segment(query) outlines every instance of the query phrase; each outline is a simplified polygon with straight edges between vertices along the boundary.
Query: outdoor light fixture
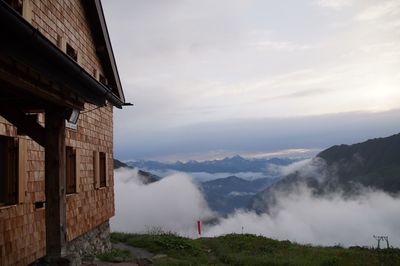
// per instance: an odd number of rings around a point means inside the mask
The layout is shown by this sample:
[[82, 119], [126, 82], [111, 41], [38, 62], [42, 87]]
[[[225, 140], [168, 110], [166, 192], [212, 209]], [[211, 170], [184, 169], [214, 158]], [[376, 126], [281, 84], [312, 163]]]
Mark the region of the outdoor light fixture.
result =
[[72, 109], [72, 111], [67, 121], [72, 124], [76, 125], [80, 114], [80, 111], [77, 109]]

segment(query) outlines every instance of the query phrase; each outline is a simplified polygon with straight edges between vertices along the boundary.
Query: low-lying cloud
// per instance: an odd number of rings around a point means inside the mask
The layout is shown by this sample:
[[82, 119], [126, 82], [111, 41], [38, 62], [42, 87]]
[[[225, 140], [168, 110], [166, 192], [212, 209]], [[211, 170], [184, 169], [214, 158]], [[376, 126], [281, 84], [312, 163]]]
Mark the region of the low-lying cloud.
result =
[[[239, 210], [232, 215], [225, 218], [220, 217], [217, 224], [203, 226], [203, 236], [215, 236], [231, 233], [249, 233], [263, 235], [272, 238], [316, 245], [373, 246], [377, 244], [372, 235], [385, 235], [389, 236], [390, 245], [400, 247], [400, 198], [377, 190], [365, 189], [354, 197], [343, 197], [341, 193], [333, 193], [323, 197], [315, 197], [309, 188], [302, 185], [289, 194], [280, 195], [270, 214], [263, 214], [259, 215], [254, 212]], [[155, 228], [175, 232], [181, 235], [197, 238], [196, 221], [200, 220], [204, 222], [216, 216], [208, 207], [201, 192], [196, 185], [191, 176], [179, 173], [168, 176], [157, 182], [144, 186], [135, 175], [135, 170], [117, 169], [115, 173], [115, 185], [116, 215], [111, 222], [113, 231], [134, 232], [146, 232]], [[311, 161], [300, 166], [292, 165], [292, 169], [308, 169]]]
[[[236, 173], [220, 172], [216, 173], [200, 172], [189, 172], [190, 176], [196, 181], [200, 182], [204, 182], [221, 178], [225, 178], [230, 176], [234, 176], [247, 180], [254, 180], [267, 177], [265, 173], [259, 172], [240, 172]], [[161, 177], [164, 177], [176, 174], [187, 174], [184, 172], [182, 172], [174, 170], [160, 170], [146, 169], [146, 171], [148, 171]]]
[[279, 198], [272, 215], [264, 214], [258, 215], [253, 212], [238, 211], [233, 215], [220, 221], [218, 225], [207, 228], [206, 236], [215, 236], [234, 232], [238, 234], [242, 232], [262, 235], [281, 240], [286, 239], [301, 243], [309, 243], [315, 245], [334, 245], [338, 244], [346, 246], [358, 245], [363, 246], [372, 246], [377, 244], [372, 235], [389, 235], [390, 244], [399, 247], [400, 227], [400, 215], [398, 211], [400, 207], [400, 199], [389, 195], [381, 191], [375, 191], [369, 190], [358, 197], [346, 200], [338, 194], [323, 198], [315, 198], [309, 188], [303, 187], [294, 194], [287, 195]]
[[115, 193], [116, 215], [111, 221], [111, 226], [114, 231], [130, 232], [144, 232], [161, 229], [165, 231], [172, 231], [187, 236], [192, 236], [196, 231], [196, 220], [205, 220], [212, 216], [212, 212], [208, 208], [203, 196], [190, 177], [181, 173], [168, 176], [157, 182], [147, 185], [143, 185], [137, 177], [136, 170], [119, 169], [115, 171]]

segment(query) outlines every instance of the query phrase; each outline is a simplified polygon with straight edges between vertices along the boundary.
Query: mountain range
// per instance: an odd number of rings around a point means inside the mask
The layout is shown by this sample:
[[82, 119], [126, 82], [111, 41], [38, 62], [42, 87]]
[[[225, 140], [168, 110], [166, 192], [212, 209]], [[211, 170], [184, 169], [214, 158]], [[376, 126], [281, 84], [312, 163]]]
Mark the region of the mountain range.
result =
[[284, 195], [292, 192], [301, 185], [305, 185], [312, 189], [314, 195], [319, 196], [340, 191], [346, 197], [351, 197], [360, 193], [365, 187], [382, 190], [388, 193], [395, 194], [400, 193], [400, 133], [389, 137], [372, 139], [361, 143], [350, 145], [337, 145], [329, 148], [321, 152], [306, 165], [272, 185], [256, 195], [250, 203], [249, 208], [258, 212], [266, 212], [277, 202], [277, 195]]
[[169, 163], [163, 162], [142, 160], [136, 161], [128, 161], [126, 164], [132, 167], [149, 170], [173, 170], [185, 172], [195, 172], [218, 173], [229, 173], [252, 172], [259, 172], [267, 174], [272, 174], [267, 167], [270, 165], [289, 165], [297, 160], [288, 158], [254, 159], [247, 159], [237, 155], [232, 157], [227, 157], [220, 160], [215, 160], [199, 161], [191, 160], [187, 162], [182, 162], [178, 161], [174, 163]]
[[[228, 176], [230, 177], [220, 178], [205, 182], [199, 182], [198, 185], [202, 192], [211, 210], [225, 216], [237, 209], [241, 209], [245, 208], [250, 204], [251, 200], [256, 193], [261, 191], [278, 180], [280, 178], [272, 178], [266, 177], [257, 179], [247, 180], [234, 176]], [[161, 178], [149, 172], [141, 170], [137, 170], [137, 176], [144, 184], [148, 184], [159, 181]], [[125, 168], [129, 168], [133, 169], [132, 167], [118, 160], [114, 159], [114, 169]]]

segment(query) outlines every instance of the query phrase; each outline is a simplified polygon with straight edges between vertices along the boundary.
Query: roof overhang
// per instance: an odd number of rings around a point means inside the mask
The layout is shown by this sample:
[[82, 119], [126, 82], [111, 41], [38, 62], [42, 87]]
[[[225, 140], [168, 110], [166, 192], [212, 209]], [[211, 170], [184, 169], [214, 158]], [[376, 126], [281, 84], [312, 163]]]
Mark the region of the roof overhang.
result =
[[100, 0], [86, 0], [81, 2], [85, 8], [86, 16], [90, 24], [92, 31], [93, 38], [95, 43], [96, 49], [97, 54], [106, 66], [109, 66], [105, 69], [106, 75], [109, 79], [109, 84], [112, 88], [113, 92], [121, 99], [125, 101], [124, 95], [115, 59], [110, 39], [102, 6]]
[[[67, 90], [83, 99], [85, 101], [101, 106], [105, 105], [107, 101], [121, 109], [125, 102], [119, 80], [118, 81], [120, 93], [115, 94], [112, 90], [95, 79], [72, 59], [62, 51], [29, 23], [3, 1], [0, 1], [0, 30], [2, 37], [0, 44], [0, 52], [1, 56], [10, 57], [14, 61], [36, 71], [54, 83], [59, 84], [63, 90]], [[114, 65], [116, 72], [115, 60]]]

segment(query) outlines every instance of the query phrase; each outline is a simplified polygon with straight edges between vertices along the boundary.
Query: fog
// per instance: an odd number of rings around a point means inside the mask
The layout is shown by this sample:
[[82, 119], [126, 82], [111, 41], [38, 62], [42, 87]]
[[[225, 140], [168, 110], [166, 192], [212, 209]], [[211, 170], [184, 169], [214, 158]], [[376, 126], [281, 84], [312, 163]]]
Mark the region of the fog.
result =
[[226, 219], [222, 219], [218, 225], [208, 228], [205, 236], [215, 236], [234, 232], [241, 233], [244, 226], [243, 232], [262, 235], [281, 240], [287, 239], [291, 241], [316, 245], [336, 245], [351, 246], [355, 245], [366, 246], [377, 245], [372, 235], [389, 235], [390, 244], [399, 247], [400, 225], [400, 200], [382, 192], [369, 190], [359, 197], [344, 201], [340, 194], [332, 195], [328, 198], [314, 198], [308, 188], [303, 187], [294, 194], [279, 197], [278, 203], [271, 215], [264, 214], [260, 215], [250, 212], [238, 212]]
[[[400, 198], [383, 192], [365, 188], [358, 196], [344, 199], [340, 192], [324, 197], [314, 197], [309, 188], [302, 186], [289, 195], [280, 195], [271, 215], [266, 214], [258, 215], [253, 212], [238, 211], [227, 218], [219, 218], [217, 225], [203, 225], [203, 236], [215, 236], [231, 233], [249, 233], [262, 235], [276, 239], [294, 241], [300, 243], [307, 243], [315, 245], [372, 246], [377, 245], [372, 235], [385, 235], [389, 236], [390, 245], [400, 247]], [[137, 177], [137, 170], [117, 169], [115, 173], [115, 193], [116, 215], [111, 221], [112, 230], [126, 232], [146, 232], [156, 230], [172, 231], [181, 235], [192, 237], [198, 237], [196, 230], [196, 220], [206, 221], [216, 216], [208, 207], [204, 198], [190, 175], [178, 173], [168, 176], [157, 182], [144, 186]], [[308, 161], [280, 169], [286, 171], [304, 169], [309, 170], [314, 168], [312, 161]]]
[[165, 231], [172, 231], [187, 236], [193, 236], [196, 231], [196, 220], [205, 220], [212, 216], [212, 212], [208, 209], [207, 204], [199, 190], [188, 175], [179, 173], [166, 177], [159, 181], [148, 185], [143, 185], [137, 176], [137, 170], [120, 169], [115, 171], [115, 193], [116, 215], [111, 221], [111, 226], [114, 231], [130, 232], [147, 232], [161, 229]]
[[[200, 172], [189, 172], [190, 175], [195, 181], [200, 182], [205, 182], [216, 179], [229, 177], [230, 176], [234, 176], [247, 180], [254, 180], [267, 177], [274, 178], [275, 176], [266, 175], [265, 173], [259, 172], [240, 172], [236, 173], [220, 172], [216, 173]], [[158, 176], [163, 177], [164, 177], [176, 174], [187, 174], [184, 172], [182, 172], [174, 170], [162, 170], [144, 169]]]

